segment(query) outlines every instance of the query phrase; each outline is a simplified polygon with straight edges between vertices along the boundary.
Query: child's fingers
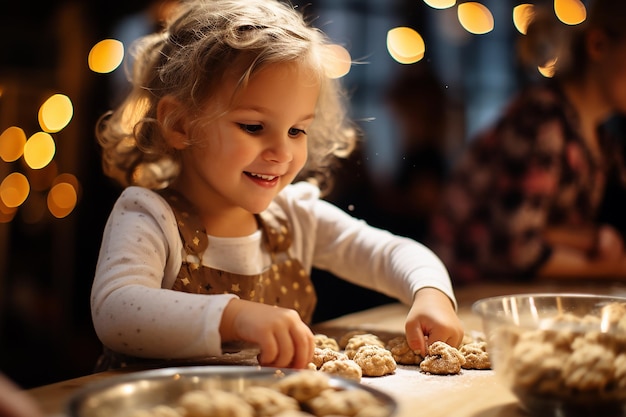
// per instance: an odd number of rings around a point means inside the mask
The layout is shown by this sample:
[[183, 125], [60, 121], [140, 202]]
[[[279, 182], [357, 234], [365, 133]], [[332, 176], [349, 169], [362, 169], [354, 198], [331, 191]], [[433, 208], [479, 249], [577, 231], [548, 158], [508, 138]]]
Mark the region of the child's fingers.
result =
[[268, 366], [274, 362], [277, 358], [280, 348], [277, 343], [273, 334], [270, 333], [262, 336], [257, 342], [259, 344], [260, 352], [257, 358], [260, 365], [264, 366]]
[[407, 343], [412, 350], [418, 351], [423, 355], [425, 355], [427, 346], [425, 336], [420, 325], [415, 325], [407, 326], [405, 330], [406, 335]]
[[279, 331], [274, 337], [276, 338], [278, 346], [278, 352], [275, 359], [271, 364], [271, 366], [280, 367], [288, 367], [292, 363], [294, 355], [294, 343], [292, 339], [291, 335], [289, 331]]
[[295, 332], [292, 336], [295, 343], [295, 352], [293, 360], [291, 364], [292, 368], [305, 368], [312, 360], [315, 344], [313, 335], [307, 327], [306, 332]]

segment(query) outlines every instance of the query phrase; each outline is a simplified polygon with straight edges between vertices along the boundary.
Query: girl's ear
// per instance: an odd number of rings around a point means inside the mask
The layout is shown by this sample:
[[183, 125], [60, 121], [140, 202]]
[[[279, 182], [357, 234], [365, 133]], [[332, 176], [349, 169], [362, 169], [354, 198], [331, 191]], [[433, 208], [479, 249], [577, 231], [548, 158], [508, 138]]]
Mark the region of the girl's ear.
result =
[[185, 116], [185, 112], [181, 103], [170, 94], [160, 99], [157, 105], [157, 119], [162, 130], [163, 135], [167, 143], [174, 148], [180, 150], [185, 149], [189, 143], [187, 118]]

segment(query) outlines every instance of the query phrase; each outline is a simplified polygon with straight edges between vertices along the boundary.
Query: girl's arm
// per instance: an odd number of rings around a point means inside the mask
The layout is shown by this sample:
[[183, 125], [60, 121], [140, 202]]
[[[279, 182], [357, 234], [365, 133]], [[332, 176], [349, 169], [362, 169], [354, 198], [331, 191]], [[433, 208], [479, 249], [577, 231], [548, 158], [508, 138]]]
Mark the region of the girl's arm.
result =
[[182, 245], [174, 217], [166, 201], [154, 192], [137, 187], [131, 187], [124, 191], [116, 203], [106, 224], [91, 294], [91, 306], [94, 328], [101, 342], [112, 350], [132, 356], [171, 359], [191, 358], [221, 354], [221, 339], [219, 333], [219, 325], [224, 308], [235, 295], [220, 295], [210, 296], [170, 291], [182, 262]]

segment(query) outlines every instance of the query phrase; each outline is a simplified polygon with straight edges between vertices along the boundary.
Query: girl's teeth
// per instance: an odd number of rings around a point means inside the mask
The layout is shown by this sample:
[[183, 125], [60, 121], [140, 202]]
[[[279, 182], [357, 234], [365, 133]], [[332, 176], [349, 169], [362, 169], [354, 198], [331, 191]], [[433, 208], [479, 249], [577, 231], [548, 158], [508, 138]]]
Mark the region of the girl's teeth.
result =
[[251, 173], [252, 176], [260, 178], [264, 180], [272, 180], [277, 177], [276, 176], [266, 175]]

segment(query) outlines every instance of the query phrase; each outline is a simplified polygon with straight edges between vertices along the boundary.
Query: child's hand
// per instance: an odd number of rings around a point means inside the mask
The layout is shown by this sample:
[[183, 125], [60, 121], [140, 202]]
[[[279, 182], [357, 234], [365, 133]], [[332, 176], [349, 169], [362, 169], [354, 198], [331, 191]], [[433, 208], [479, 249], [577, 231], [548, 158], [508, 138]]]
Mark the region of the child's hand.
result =
[[238, 340], [255, 343], [260, 347], [259, 362], [262, 366], [299, 368], [305, 368], [313, 357], [315, 343], [313, 334], [309, 327], [303, 322], [297, 312], [293, 310], [240, 299], [232, 299], [225, 308], [220, 326], [220, 332], [223, 341]]
[[423, 288], [417, 292], [414, 298], [413, 304], [407, 316], [405, 324], [405, 331], [408, 344], [413, 350], [419, 350], [423, 356], [427, 351], [427, 346], [436, 341], [442, 341], [454, 347], [458, 347], [461, 343], [463, 338], [464, 332], [462, 324], [455, 311], [451, 300], [442, 292], [433, 288]]

